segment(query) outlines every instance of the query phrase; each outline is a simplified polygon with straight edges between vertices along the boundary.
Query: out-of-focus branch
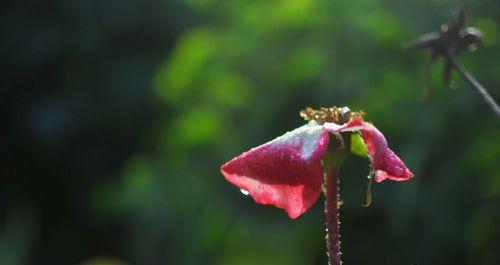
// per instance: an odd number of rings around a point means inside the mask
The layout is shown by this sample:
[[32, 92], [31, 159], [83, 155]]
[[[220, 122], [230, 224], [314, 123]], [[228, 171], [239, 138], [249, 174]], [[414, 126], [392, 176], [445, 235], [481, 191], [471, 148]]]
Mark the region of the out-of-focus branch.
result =
[[445, 60], [445, 66], [443, 74], [443, 81], [449, 85], [451, 69], [456, 69], [464, 79], [487, 103], [495, 113], [497, 117], [500, 117], [500, 109], [498, 105], [488, 92], [459, 62], [457, 58], [460, 53], [465, 50], [471, 51], [476, 49], [483, 39], [483, 35], [478, 29], [470, 27], [465, 27], [467, 17], [463, 0], [460, 1], [461, 10], [450, 23], [442, 25], [439, 31], [424, 34], [403, 46], [404, 49], [409, 50], [427, 49], [431, 51], [431, 56], [425, 67], [426, 82], [423, 93], [423, 99], [428, 94], [429, 88], [428, 79], [429, 81], [429, 70], [430, 66], [438, 56], [442, 56]]
[[451, 62], [453, 66], [460, 74], [467, 83], [481, 96], [495, 113], [500, 118], [500, 108], [496, 102], [493, 98], [483, 86], [475, 79], [473, 75], [464, 68], [452, 54], [446, 53], [445, 55], [450, 62]]

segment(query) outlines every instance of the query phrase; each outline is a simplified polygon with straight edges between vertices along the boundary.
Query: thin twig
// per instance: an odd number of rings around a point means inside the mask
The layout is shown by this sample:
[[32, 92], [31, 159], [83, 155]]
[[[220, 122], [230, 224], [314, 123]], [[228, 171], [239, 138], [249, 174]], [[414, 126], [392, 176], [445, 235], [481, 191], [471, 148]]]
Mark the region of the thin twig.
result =
[[458, 61], [453, 55], [448, 52], [445, 55], [451, 62], [456, 70], [457, 70], [466, 82], [481, 96], [495, 113], [500, 118], [500, 108], [496, 102], [493, 98], [483, 86], [475, 79], [473, 75], [468, 72]]

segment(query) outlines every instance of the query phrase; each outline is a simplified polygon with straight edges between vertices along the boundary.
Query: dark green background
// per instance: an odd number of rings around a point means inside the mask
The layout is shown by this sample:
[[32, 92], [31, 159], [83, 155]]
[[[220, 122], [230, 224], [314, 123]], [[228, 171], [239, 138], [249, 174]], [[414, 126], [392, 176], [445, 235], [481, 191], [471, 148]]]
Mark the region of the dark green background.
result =
[[[454, 74], [454, 90], [447, 89], [440, 80], [442, 61], [433, 66], [430, 99], [419, 103], [427, 52], [403, 52], [400, 45], [424, 32], [436, 30], [458, 6], [456, 1], [338, 0], [55, 0], [3, 1], [0, 7], [0, 265], [42, 264], [129, 265], [156, 264], [219, 264], [223, 265], [326, 264], [324, 233], [323, 199], [299, 219], [291, 220], [279, 209], [254, 203], [226, 181], [219, 172], [220, 165], [237, 155], [303, 124], [297, 112], [307, 106], [345, 106], [364, 110], [415, 174], [413, 181], [401, 183], [385, 182], [374, 186], [374, 202], [370, 208], [361, 208], [366, 189], [365, 177], [369, 170], [367, 161], [351, 155], [341, 170], [341, 188], [344, 204], [341, 210], [344, 264], [416, 265], [451, 264], [500, 265], [500, 168], [499, 121], [478, 95]], [[471, 24], [483, 30], [486, 39], [478, 51], [461, 55], [461, 62], [500, 100], [500, 4], [499, 0], [467, 1]]]

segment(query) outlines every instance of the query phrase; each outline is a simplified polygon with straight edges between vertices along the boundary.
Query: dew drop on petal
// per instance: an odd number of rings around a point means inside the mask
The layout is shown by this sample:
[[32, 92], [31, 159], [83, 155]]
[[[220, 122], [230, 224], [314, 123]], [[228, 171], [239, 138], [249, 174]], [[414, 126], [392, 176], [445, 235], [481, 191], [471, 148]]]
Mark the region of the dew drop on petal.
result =
[[243, 195], [248, 196], [249, 194], [250, 193], [246, 190], [242, 189], [240, 189], [240, 191]]

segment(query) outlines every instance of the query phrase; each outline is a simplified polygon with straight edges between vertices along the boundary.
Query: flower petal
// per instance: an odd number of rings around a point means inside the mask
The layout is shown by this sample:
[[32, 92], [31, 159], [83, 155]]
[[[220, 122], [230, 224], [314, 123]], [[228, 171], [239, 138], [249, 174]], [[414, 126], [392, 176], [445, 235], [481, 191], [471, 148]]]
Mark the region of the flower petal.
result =
[[235, 158], [222, 166], [221, 170], [226, 179], [243, 190], [248, 192], [257, 203], [274, 205], [285, 210], [291, 218], [296, 218], [310, 208], [317, 200], [321, 192], [321, 186], [323, 174], [321, 160], [327, 149], [330, 135], [320, 125], [312, 124], [303, 126], [258, 147], [252, 149]]
[[375, 171], [375, 181], [380, 182], [386, 179], [397, 181], [406, 181], [414, 176], [402, 161], [392, 150], [388, 148], [386, 139], [380, 131], [374, 126], [371, 123], [365, 122], [359, 119], [354, 119], [349, 122], [341, 126], [331, 123], [324, 123], [325, 130], [333, 134], [341, 132], [354, 131], [360, 131], [361, 135], [370, 155], [372, 167]]
[[413, 177], [413, 174], [406, 166], [402, 161], [391, 149], [387, 148], [385, 154], [379, 158], [379, 163], [375, 170], [375, 181], [380, 182], [386, 179], [389, 179], [395, 181], [404, 181], [408, 180]]

